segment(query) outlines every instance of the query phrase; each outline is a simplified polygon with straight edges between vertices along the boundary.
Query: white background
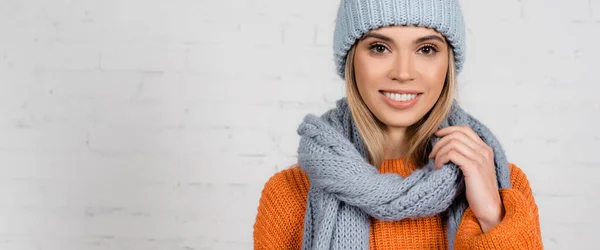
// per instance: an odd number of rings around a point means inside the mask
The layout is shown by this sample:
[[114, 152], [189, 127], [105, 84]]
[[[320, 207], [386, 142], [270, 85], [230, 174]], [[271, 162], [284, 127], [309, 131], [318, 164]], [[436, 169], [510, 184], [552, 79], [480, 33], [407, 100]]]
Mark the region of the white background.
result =
[[[271, 175], [294, 164], [298, 137], [295, 129], [306, 113], [321, 114], [344, 94], [343, 83], [335, 74], [331, 46], [338, 1], [226, 0], [213, 1], [197, 0], [103, 0], [0, 0], [0, 249], [20, 250], [181, 249], [252, 249], [252, 229], [261, 189]], [[600, 113], [599, 88], [600, 0], [461, 0], [467, 26], [467, 57], [464, 71], [459, 75], [460, 100], [464, 108], [489, 126], [503, 143], [510, 161], [522, 168], [529, 178], [539, 209], [545, 249], [598, 249], [600, 170]]]

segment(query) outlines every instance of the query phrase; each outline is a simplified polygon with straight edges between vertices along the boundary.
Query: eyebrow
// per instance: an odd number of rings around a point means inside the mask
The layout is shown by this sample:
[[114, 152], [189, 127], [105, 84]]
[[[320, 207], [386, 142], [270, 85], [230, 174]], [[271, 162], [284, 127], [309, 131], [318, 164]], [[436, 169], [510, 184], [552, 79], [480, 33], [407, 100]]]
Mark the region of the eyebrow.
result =
[[[420, 43], [431, 40], [436, 40], [441, 42], [445, 44], [446, 43], [444, 39], [437, 35], [428, 35], [430, 36], [426, 36], [416, 39], [413, 43], [417, 44]], [[370, 37], [375, 38], [377, 38], [387, 42], [394, 42], [391, 38], [381, 34], [369, 32], [360, 39], [361, 41], [366, 39]]]

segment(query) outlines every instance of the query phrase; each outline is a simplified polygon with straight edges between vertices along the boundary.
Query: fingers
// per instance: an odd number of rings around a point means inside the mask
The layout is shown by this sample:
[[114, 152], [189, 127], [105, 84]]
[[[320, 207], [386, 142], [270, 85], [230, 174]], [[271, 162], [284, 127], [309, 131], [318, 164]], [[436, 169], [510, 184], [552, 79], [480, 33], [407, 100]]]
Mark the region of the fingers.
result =
[[[457, 154], [467, 159], [468, 163], [472, 163], [478, 166], [484, 166], [493, 161], [493, 151], [469, 126], [451, 126], [440, 130], [435, 134], [442, 137], [434, 146], [428, 158], [436, 158], [434, 167], [439, 168], [450, 161], [462, 167], [459, 163], [452, 160], [448, 156], [453, 156], [458, 157]], [[456, 160], [462, 160], [457, 158]]]
[[435, 160], [435, 164], [436, 168], [439, 168], [445, 164], [451, 161], [452, 162], [461, 168], [465, 177], [469, 176], [471, 166], [474, 166], [473, 162], [470, 159], [463, 155], [459, 152], [455, 150], [450, 150], [444, 154], [440, 154]]
[[[452, 138], [445, 143], [445, 145], [441, 146], [436, 154], [435, 159], [435, 167], [439, 168], [448, 161], [443, 161], [448, 157], [443, 157], [453, 152], [457, 153], [466, 158], [471, 162], [476, 162], [481, 163], [483, 159], [481, 155], [479, 154], [472, 148], [465, 143], [464, 140], [471, 140], [467, 138], [462, 140], [456, 138]], [[453, 161], [455, 164], [459, 165], [459, 163]]]
[[443, 137], [447, 135], [451, 134], [455, 132], [461, 132], [463, 133], [470, 138], [476, 143], [482, 146], [487, 145], [472, 129], [470, 126], [466, 125], [464, 126], [450, 126], [439, 130], [434, 134], [440, 137]]
[[441, 148], [445, 147], [446, 145], [450, 143], [454, 140], [456, 140], [460, 141], [468, 146], [469, 148], [474, 149], [481, 147], [478, 143], [473, 140], [466, 134], [462, 131], [458, 130], [454, 132], [445, 136], [436, 143], [432, 149], [432, 150], [429, 157], [431, 158], [435, 156]]

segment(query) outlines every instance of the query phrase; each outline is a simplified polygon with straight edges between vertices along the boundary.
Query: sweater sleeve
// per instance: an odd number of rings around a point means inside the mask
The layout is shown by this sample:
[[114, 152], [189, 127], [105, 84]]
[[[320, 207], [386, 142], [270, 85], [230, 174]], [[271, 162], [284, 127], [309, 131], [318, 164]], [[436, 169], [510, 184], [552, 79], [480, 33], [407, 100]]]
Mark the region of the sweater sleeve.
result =
[[301, 249], [304, 219], [309, 183], [307, 176], [301, 171], [299, 167], [294, 167], [281, 171], [272, 176], [265, 184], [260, 197], [257, 214], [253, 230], [254, 250], [272, 249]]
[[455, 242], [455, 249], [519, 249], [543, 249], [539, 222], [538, 209], [533, 196], [527, 177], [519, 168], [510, 163], [511, 179], [512, 188], [501, 189], [500, 194], [505, 210], [505, 216], [500, 223], [484, 234], [476, 218], [470, 208], [466, 210], [461, 223], [459, 226]]

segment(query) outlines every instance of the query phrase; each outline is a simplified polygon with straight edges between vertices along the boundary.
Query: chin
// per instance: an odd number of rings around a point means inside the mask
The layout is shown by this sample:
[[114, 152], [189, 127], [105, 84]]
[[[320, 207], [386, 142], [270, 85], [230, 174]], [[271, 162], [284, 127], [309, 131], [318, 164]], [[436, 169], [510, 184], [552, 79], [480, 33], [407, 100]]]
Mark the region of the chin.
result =
[[429, 109], [427, 108], [428, 106], [425, 100], [420, 100], [420, 102], [413, 106], [409, 108], [401, 110], [396, 109], [389, 107], [386, 103], [382, 102], [376, 104], [373, 110], [373, 113], [377, 119], [387, 126], [391, 128], [406, 128], [416, 123], [424, 117]]
[[382, 116], [384, 117], [377, 117], [382, 123], [389, 127], [396, 128], [406, 128], [414, 124], [418, 121], [419, 121], [421, 117], [416, 114], [395, 114], [387, 112]]

